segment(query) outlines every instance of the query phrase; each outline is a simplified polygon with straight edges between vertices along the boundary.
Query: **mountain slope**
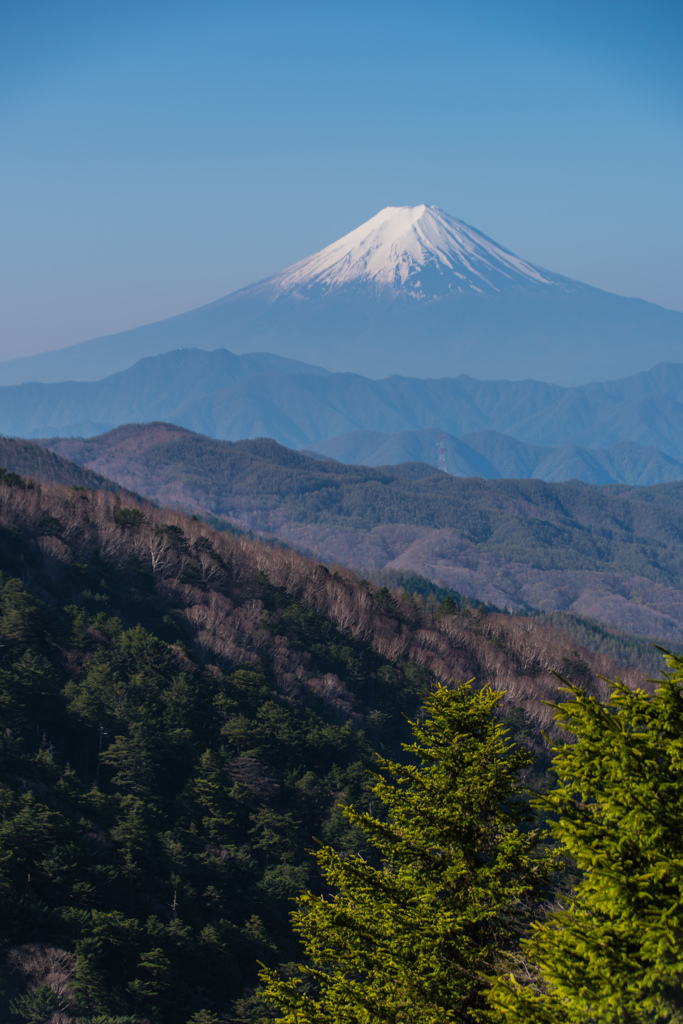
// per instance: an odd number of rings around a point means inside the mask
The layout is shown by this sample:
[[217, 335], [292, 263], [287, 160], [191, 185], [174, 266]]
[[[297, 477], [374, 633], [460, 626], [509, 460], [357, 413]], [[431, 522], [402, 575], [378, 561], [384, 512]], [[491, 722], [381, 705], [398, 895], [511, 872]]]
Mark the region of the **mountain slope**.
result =
[[575, 641], [530, 619], [484, 613], [450, 602], [418, 601], [357, 581], [349, 571], [334, 573], [294, 552], [217, 532], [184, 515], [109, 493], [0, 478], [0, 694], [3, 897], [0, 952], [7, 967], [0, 992], [3, 1017], [39, 1021], [126, 1020], [170, 1024], [215, 1020], [241, 1022], [267, 1020], [270, 1012], [253, 994], [260, 963], [291, 963], [298, 947], [289, 922], [293, 895], [321, 883], [310, 851], [317, 839], [349, 852], [366, 852], [338, 809], [341, 802], [368, 808], [374, 748], [394, 758], [407, 734], [404, 714], [413, 715], [434, 682], [471, 678], [506, 689], [503, 707], [513, 733], [537, 751], [536, 771], [542, 773], [550, 758], [538, 730], [551, 726], [552, 713], [543, 701], [558, 697], [556, 671], [602, 695], [601, 675], [622, 675], [630, 686], [645, 685], [644, 675], [579, 647]]
[[677, 643], [683, 641], [683, 482], [651, 487], [594, 487], [579, 483], [550, 484], [537, 480], [483, 480], [452, 477], [420, 464], [374, 468], [344, 465], [292, 451], [265, 439], [232, 443], [212, 440], [170, 425], [128, 426], [92, 439], [55, 439], [44, 443], [51, 449], [158, 501], [273, 536], [326, 561], [368, 569], [411, 571], [480, 601], [511, 609], [573, 612], [630, 632]]
[[239, 352], [269, 351], [341, 371], [384, 377], [391, 373], [418, 376], [492, 375], [518, 380], [530, 376], [570, 384], [612, 377], [617, 366], [622, 374], [637, 372], [656, 362], [683, 360], [683, 313], [615, 295], [534, 267], [469, 226], [433, 206], [414, 207], [388, 207], [338, 241], [276, 275], [188, 313], [122, 333], [0, 365], [0, 383], [73, 379], [93, 380], [128, 367], [138, 359], [189, 345], [206, 349], [226, 347]]

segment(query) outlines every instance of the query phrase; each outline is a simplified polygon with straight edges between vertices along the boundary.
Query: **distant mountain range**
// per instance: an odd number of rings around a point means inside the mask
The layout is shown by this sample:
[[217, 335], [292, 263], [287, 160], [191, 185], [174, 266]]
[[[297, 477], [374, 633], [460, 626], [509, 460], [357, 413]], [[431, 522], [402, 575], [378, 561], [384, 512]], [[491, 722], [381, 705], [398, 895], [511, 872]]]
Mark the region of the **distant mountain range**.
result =
[[391, 434], [373, 431], [354, 431], [312, 446], [309, 452], [323, 455], [344, 463], [371, 466], [383, 466], [418, 462], [438, 465], [438, 448], [442, 451], [445, 471], [452, 475], [490, 479], [513, 478], [537, 478], [549, 481], [577, 480], [598, 485], [621, 483], [644, 486], [683, 479], [683, 460], [671, 457], [653, 447], [639, 445], [631, 441], [622, 441], [606, 449], [590, 449], [568, 444], [558, 447], [530, 445], [495, 431], [483, 431], [456, 437], [433, 428], [417, 431], [404, 431]]
[[138, 361], [134, 367], [101, 381], [19, 385], [0, 388], [0, 433], [25, 437], [92, 436], [124, 424], [164, 420], [210, 436], [230, 440], [268, 436], [292, 448], [312, 449], [341, 461], [371, 464], [422, 461], [436, 464], [435, 437], [444, 431], [448, 472], [486, 477], [533, 476], [551, 480], [575, 478], [594, 483], [625, 482], [639, 485], [679, 479], [683, 455], [683, 366], [671, 364], [616, 381], [568, 388], [534, 381], [481, 381], [465, 376], [428, 381], [394, 376], [377, 382], [354, 374], [334, 374], [320, 368], [268, 354], [235, 355], [223, 349], [211, 352], [188, 349]]
[[521, 380], [531, 377], [571, 385], [642, 371], [657, 362], [683, 362], [683, 314], [636, 299], [621, 297], [547, 271], [516, 256], [475, 229], [432, 206], [388, 207], [331, 245], [270, 278], [187, 313], [112, 336], [0, 364], [0, 383], [8, 385], [31, 381], [96, 380], [134, 365], [140, 358], [187, 347], [211, 350], [223, 347], [242, 353], [266, 351], [339, 370], [382, 379], [394, 373], [419, 377], [451, 377], [463, 374]]
[[[124, 427], [92, 439], [54, 439], [43, 444], [58, 455], [150, 498], [225, 523], [267, 534], [324, 560], [363, 569], [416, 573], [466, 596], [514, 610], [563, 611], [592, 618], [623, 631], [683, 643], [683, 483], [638, 488], [625, 486], [595, 487], [580, 483], [548, 483], [538, 480], [457, 479], [420, 463], [375, 468], [346, 465], [286, 449], [271, 440], [228, 442], [213, 440], [165, 423]], [[26, 446], [26, 442], [8, 442], [3, 458], [11, 457], [11, 445]]]

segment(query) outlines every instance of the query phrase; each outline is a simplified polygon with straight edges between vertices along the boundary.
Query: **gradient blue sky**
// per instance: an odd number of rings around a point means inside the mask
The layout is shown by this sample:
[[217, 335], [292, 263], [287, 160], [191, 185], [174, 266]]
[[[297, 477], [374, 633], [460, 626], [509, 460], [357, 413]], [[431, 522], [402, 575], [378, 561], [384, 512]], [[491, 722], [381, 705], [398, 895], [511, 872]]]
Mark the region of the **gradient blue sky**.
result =
[[87, 0], [4, 0], [0, 38], [0, 114], [2, 127], [0, 359], [54, 348], [181, 312], [255, 281], [320, 248], [388, 205], [433, 203], [474, 225], [526, 259], [603, 288], [683, 310], [683, 3], [677, 1], [505, 0], [337, 3]]

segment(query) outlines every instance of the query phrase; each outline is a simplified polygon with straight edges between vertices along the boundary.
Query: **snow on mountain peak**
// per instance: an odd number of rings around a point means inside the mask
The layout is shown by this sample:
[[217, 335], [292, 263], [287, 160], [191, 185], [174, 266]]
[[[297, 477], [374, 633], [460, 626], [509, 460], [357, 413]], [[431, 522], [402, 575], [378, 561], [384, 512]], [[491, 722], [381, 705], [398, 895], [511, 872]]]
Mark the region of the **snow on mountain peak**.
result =
[[519, 284], [554, 285], [554, 277], [512, 254], [475, 229], [438, 208], [422, 204], [414, 207], [387, 207], [354, 230], [318, 252], [294, 264], [264, 283], [280, 292], [304, 293], [311, 289], [329, 292], [345, 286], [362, 283], [373, 285], [377, 292], [409, 295], [414, 298], [427, 299], [455, 292], [495, 292]]

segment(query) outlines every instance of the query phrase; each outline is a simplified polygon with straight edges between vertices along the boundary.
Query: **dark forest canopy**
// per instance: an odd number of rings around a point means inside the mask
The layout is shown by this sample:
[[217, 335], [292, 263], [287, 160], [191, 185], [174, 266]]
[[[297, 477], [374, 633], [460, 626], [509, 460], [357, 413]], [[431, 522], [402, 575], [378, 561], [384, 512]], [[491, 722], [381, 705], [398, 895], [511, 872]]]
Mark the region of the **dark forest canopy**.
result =
[[[540, 778], [548, 761], [537, 727], [550, 725], [550, 713], [540, 700], [556, 695], [555, 669], [599, 694], [597, 674], [612, 675], [618, 668], [608, 657], [591, 655], [562, 634], [535, 622], [361, 583], [347, 570], [333, 571], [292, 551], [213, 531], [197, 520], [103, 491], [36, 483], [7, 472], [0, 481], [0, 709], [2, 719], [0, 896], [2, 909], [2, 999], [16, 1021], [130, 1016], [171, 1023], [258, 1020], [268, 1015], [254, 991], [258, 961], [275, 966], [297, 956], [288, 918], [291, 896], [321, 884], [308, 851], [316, 839], [362, 853], [363, 839], [339, 813], [339, 802], [366, 806], [374, 748], [392, 756], [407, 733], [403, 713], [413, 714], [436, 681], [476, 678], [508, 690], [503, 711], [519, 737], [532, 744]], [[633, 670], [624, 674], [632, 685], [644, 678]]]

